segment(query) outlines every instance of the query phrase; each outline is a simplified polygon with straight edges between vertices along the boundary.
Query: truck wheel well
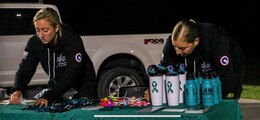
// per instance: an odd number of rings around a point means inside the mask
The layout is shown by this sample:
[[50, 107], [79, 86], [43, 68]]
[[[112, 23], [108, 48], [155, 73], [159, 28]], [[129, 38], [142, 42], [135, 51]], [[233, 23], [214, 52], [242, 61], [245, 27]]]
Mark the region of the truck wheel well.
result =
[[131, 69], [135, 69], [138, 73], [140, 76], [141, 77], [145, 80], [145, 84], [147, 80], [146, 69], [145, 70], [144, 66], [139, 59], [134, 56], [127, 54], [118, 54], [116, 55], [111, 56], [104, 61], [101, 65], [97, 73], [97, 78], [99, 81], [100, 77], [100, 76], [103, 72], [113, 68], [120, 67], [126, 67]]

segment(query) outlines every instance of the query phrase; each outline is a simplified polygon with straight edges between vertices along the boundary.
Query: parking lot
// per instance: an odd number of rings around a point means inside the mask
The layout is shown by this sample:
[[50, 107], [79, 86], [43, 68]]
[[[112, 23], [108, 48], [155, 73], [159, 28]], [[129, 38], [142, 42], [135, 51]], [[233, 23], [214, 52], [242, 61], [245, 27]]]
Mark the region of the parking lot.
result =
[[260, 100], [256, 100], [244, 99], [243, 98], [239, 100], [239, 102], [241, 106], [241, 112], [242, 110], [244, 120], [259, 120], [260, 116], [259, 118], [260, 108]]

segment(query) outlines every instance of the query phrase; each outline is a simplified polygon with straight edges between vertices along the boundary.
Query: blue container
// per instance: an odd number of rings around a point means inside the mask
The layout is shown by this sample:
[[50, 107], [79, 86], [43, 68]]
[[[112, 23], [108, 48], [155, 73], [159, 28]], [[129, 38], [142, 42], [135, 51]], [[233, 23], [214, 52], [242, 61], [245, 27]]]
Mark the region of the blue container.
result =
[[197, 77], [197, 75], [193, 76], [195, 77], [195, 82], [197, 90], [197, 102], [199, 106], [201, 103], [201, 84], [199, 79], [202, 79], [203, 82], [203, 80], [202, 76], [199, 77], [201, 78]]
[[148, 66], [147, 70], [147, 74], [150, 76], [155, 76], [159, 75], [159, 69], [157, 65], [152, 64]]
[[158, 64], [158, 73], [161, 75], [163, 75], [167, 73], [168, 71], [167, 66], [162, 64]]
[[206, 107], [214, 105], [215, 101], [214, 103], [214, 89], [213, 91], [214, 87], [212, 81], [209, 77], [207, 73], [205, 73], [204, 78], [202, 85], [202, 105]]
[[179, 65], [178, 63], [178, 73], [181, 74], [185, 74], [186, 70], [187, 72], [187, 67], [184, 63], [180, 63]]
[[212, 76], [213, 89], [214, 93], [214, 104], [216, 104], [220, 103], [220, 98], [219, 100], [220, 96], [219, 98], [220, 92], [219, 94], [219, 89], [222, 89], [220, 88], [219, 87], [219, 83], [215, 74], [210, 75]]
[[219, 76], [216, 76], [216, 79], [218, 83], [219, 87], [219, 97], [220, 103], [222, 100], [222, 87], [221, 83], [222, 85], [220, 78], [219, 80]]
[[166, 75], [169, 76], [174, 76], [178, 75], [178, 67], [177, 69], [176, 65], [172, 64], [170, 64], [167, 66], [167, 70]]
[[196, 74], [196, 79], [198, 79], [200, 84], [201, 86], [203, 82], [203, 77], [200, 71], [199, 70]]
[[185, 102], [187, 106], [196, 106], [198, 105], [197, 98], [197, 89], [194, 77], [193, 75], [188, 75], [186, 82], [185, 86], [184, 84], [185, 92]]

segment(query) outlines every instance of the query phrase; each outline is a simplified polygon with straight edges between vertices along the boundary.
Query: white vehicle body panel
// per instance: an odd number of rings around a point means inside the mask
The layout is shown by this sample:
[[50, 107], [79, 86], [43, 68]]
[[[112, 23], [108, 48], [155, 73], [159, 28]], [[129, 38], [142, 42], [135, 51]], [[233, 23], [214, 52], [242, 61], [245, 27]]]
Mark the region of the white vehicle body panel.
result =
[[[101, 65], [108, 57], [119, 54], [128, 54], [133, 56], [139, 59], [146, 69], [150, 64], [158, 64], [160, 60], [163, 47], [169, 34], [165, 33], [166, 34], [142, 34], [120, 35], [105, 35], [85, 36], [81, 36], [83, 40], [85, 47], [86, 51], [90, 57], [93, 62], [96, 72], [98, 71]], [[28, 40], [32, 35], [0, 35], [0, 55], [1, 53], [0, 62], [0, 87], [9, 87], [13, 86], [14, 81], [16, 72], [19, 66], [20, 61], [21, 61], [24, 49]], [[0, 3], [0, 9], [8, 9], [23, 8], [21, 9], [35, 8], [39, 9], [45, 7], [51, 7], [59, 12], [57, 7], [53, 5], [33, 3], [33, 4], [28, 3], [24, 4], [20, 3], [14, 4], [4, 4]], [[40, 65], [38, 65], [38, 68], [29, 85], [46, 85], [48, 82], [48, 77]], [[159, 44], [150, 43], [144, 44], [144, 39], [163, 39], [164, 41], [163, 43]]]

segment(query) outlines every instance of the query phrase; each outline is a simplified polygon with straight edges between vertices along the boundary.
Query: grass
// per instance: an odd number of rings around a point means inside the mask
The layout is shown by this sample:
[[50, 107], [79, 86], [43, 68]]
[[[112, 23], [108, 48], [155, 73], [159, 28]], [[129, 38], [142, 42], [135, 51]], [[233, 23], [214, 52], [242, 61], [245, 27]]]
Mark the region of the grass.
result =
[[243, 91], [241, 95], [241, 98], [251, 99], [255, 99], [260, 100], [260, 86], [248, 85], [243, 85]]

